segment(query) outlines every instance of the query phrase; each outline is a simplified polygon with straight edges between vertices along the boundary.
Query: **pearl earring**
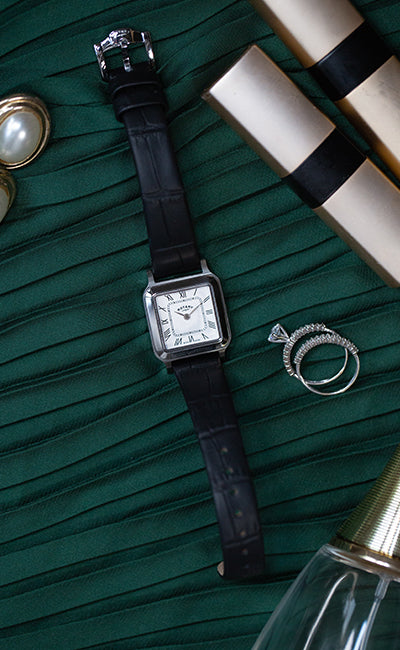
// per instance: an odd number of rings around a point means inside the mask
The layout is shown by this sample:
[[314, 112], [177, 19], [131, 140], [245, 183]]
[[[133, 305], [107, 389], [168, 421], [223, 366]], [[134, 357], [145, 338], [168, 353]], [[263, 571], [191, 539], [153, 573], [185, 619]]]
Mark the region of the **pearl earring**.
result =
[[50, 134], [50, 119], [48, 111], [44, 103], [38, 98], [23, 94], [15, 94], [0, 100], [0, 221], [4, 218], [15, 197], [16, 189], [14, 180], [7, 169], [15, 169], [26, 165], [33, 161], [42, 151], [46, 145]]

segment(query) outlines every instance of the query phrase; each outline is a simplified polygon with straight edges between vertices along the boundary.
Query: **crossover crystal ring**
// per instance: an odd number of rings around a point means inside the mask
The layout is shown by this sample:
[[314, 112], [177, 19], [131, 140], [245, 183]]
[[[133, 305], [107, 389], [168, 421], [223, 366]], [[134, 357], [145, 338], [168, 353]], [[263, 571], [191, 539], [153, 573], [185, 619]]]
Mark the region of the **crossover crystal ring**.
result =
[[[288, 374], [301, 381], [306, 388], [312, 392], [322, 395], [336, 395], [345, 392], [357, 379], [360, 368], [358, 349], [350, 340], [342, 336], [322, 323], [312, 323], [296, 329], [290, 336], [278, 322], [272, 329], [267, 341], [274, 343], [280, 343], [284, 345], [283, 354], [283, 362]], [[342, 366], [336, 374], [330, 377], [318, 380], [311, 380], [305, 378], [301, 369], [301, 364], [309, 351], [324, 344], [330, 344], [342, 347], [344, 352], [344, 361]], [[315, 387], [330, 384], [341, 377], [346, 369], [349, 359], [349, 354], [352, 355], [355, 365], [354, 373], [344, 386], [332, 391], [319, 390]], [[301, 346], [293, 356], [293, 350], [296, 343], [305, 336], [309, 337]], [[315, 336], [308, 336], [315, 332], [323, 332]]]

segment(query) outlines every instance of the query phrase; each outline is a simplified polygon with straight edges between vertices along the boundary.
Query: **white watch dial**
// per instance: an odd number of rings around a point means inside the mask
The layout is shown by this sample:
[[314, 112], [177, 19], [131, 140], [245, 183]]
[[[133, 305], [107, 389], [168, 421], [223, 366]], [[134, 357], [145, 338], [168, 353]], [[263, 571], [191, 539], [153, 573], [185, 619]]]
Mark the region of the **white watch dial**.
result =
[[211, 285], [205, 284], [155, 295], [155, 306], [158, 317], [163, 345], [166, 350], [176, 350], [183, 347], [220, 342], [222, 336]]

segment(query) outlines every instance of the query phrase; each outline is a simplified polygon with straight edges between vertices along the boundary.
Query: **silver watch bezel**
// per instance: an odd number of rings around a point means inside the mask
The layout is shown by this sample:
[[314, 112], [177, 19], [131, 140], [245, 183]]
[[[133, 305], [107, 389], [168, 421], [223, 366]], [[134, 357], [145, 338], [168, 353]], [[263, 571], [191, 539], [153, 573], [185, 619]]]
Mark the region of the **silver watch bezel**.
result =
[[[179, 360], [207, 353], [218, 352], [222, 357], [231, 340], [231, 332], [221, 284], [219, 278], [209, 270], [205, 260], [201, 260], [201, 273], [184, 276], [177, 278], [159, 281], [155, 281], [152, 273], [148, 270], [148, 284], [143, 295], [144, 307], [154, 354], [159, 359], [169, 367], [173, 361]], [[178, 350], [166, 350], [162, 342], [161, 329], [154, 304], [156, 295], [170, 291], [176, 291], [206, 283], [210, 285], [215, 302], [215, 307], [222, 336], [220, 341], [212, 343], [197, 343]]]

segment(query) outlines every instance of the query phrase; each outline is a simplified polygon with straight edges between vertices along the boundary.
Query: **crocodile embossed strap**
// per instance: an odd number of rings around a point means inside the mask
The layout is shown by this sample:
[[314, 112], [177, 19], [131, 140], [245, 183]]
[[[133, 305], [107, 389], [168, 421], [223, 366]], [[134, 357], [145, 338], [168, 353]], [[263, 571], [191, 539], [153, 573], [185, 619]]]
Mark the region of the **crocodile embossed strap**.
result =
[[218, 354], [209, 354], [173, 363], [173, 370], [178, 379], [187, 403], [204, 458], [212, 491], [218, 519], [223, 553], [223, 575], [227, 578], [242, 578], [262, 574], [264, 570], [264, 549], [254, 490], [244, 450], [232, 399]]
[[195, 236], [185, 194], [168, 130], [166, 116], [166, 102], [158, 76], [154, 69], [148, 62], [136, 64], [128, 73], [122, 68], [111, 71], [109, 75], [109, 86], [112, 100], [117, 119], [124, 123], [134, 158], [140, 184], [148, 234], [154, 276], [156, 280], [200, 270], [200, 259], [196, 244]]
[[[135, 32], [131, 30], [116, 30], [95, 48], [103, 78], [107, 80], [116, 117], [125, 125], [135, 162], [141, 189], [151, 254], [154, 279], [157, 282], [177, 276], [186, 276], [201, 270], [201, 264], [189, 211], [173, 148], [167, 128], [166, 103], [162, 87], [152, 62], [151, 40], [147, 32]], [[225, 379], [218, 353], [206, 353], [174, 362], [173, 369], [182, 388], [199, 440], [213, 494], [220, 531], [223, 559], [218, 571], [226, 578], [244, 578], [261, 574], [264, 570], [264, 551], [254, 489], [251, 480], [231, 395]], [[144, 42], [149, 56], [149, 61], [132, 65], [126, 50], [130, 43]], [[122, 47], [124, 67], [108, 70], [103, 56], [104, 51], [113, 47]]]

